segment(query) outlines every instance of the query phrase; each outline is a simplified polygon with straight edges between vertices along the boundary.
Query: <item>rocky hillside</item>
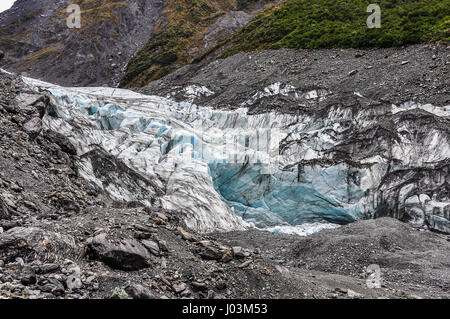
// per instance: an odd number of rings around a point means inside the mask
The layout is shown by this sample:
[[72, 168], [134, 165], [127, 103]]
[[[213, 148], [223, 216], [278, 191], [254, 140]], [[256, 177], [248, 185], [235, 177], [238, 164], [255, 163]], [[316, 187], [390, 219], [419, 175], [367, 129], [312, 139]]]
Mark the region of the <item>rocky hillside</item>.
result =
[[[109, 298], [124, 299], [211, 298], [341, 298], [345, 299], [366, 298], [448, 298], [450, 242], [447, 236], [430, 232], [425, 228], [415, 229], [394, 219], [385, 218], [359, 222], [337, 229], [324, 231], [306, 238], [255, 230], [237, 231], [230, 233], [201, 234], [187, 228], [182, 220], [183, 212], [147, 207], [137, 202], [119, 202], [112, 200], [112, 196], [89, 180], [82, 178], [78, 166], [80, 155], [69, 139], [49, 128], [46, 118], [52, 115], [53, 103], [46, 94], [40, 94], [15, 76], [1, 73], [0, 78], [0, 217], [0, 299]], [[92, 155], [104, 164], [94, 174], [106, 186], [109, 182], [111, 165], [116, 165], [115, 172], [125, 180], [131, 172], [121, 161], [98, 153]], [[368, 267], [372, 262], [381, 266], [382, 287], [374, 289], [366, 286], [366, 279], [371, 273]]]
[[[366, 22], [368, 15], [366, 1], [290, 0], [159, 0], [155, 1], [87, 0], [78, 1], [66, 0], [53, 1], [21, 0], [16, 2], [12, 9], [0, 14], [0, 49], [6, 53], [5, 69], [27, 73], [32, 76], [63, 85], [78, 86], [101, 86], [142, 87], [169, 74], [185, 65], [202, 61], [206, 63], [219, 57], [223, 58], [237, 53], [265, 49], [295, 48], [299, 49], [312, 48], [348, 47], [359, 48], [398, 46], [449, 40], [449, 0], [415, 1], [384, 1], [381, 5], [383, 24], [381, 29], [367, 29]], [[70, 29], [66, 26], [67, 6], [72, 3], [81, 5], [82, 29]]]
[[144, 47], [130, 60], [125, 75], [120, 84], [123, 87], [138, 87], [143, 86], [172, 72], [182, 66], [189, 64], [246, 25], [265, 5], [280, 2], [272, 0], [199, 0], [195, 1], [187, 0], [169, 0], [163, 14], [162, 20], [158, 25], [154, 35]]
[[[65, 0], [18, 0], [11, 9], [0, 14], [0, 50], [5, 52], [7, 59], [3, 66], [8, 70], [22, 72], [38, 78], [68, 86], [115, 86], [121, 80], [122, 85], [142, 86], [190, 62], [196, 57], [244, 26], [269, 0], [247, 1], [237, 0], [206, 0], [196, 1], [174, 0], [157, 0], [153, 1], [139, 0], [126, 1], [116, 0], [83, 0], [79, 1]], [[65, 10], [72, 2], [81, 6], [81, 29], [71, 29], [67, 27], [66, 20], [69, 15]]]
[[[116, 0], [83, 0], [79, 1], [65, 0], [56, 1], [52, 0], [18, 0], [13, 7], [0, 15], [0, 50], [4, 51], [7, 59], [4, 63], [4, 68], [14, 71], [24, 72], [32, 76], [69, 86], [100, 86], [104, 84], [114, 85], [123, 76], [123, 70], [133, 54], [143, 46], [151, 36], [154, 28], [158, 22], [165, 4], [164, 0], [147, 1], [143, 0], [122, 1]], [[66, 10], [71, 3], [79, 4], [81, 8], [82, 25], [80, 29], [74, 28], [68, 28], [66, 22], [69, 15]]]

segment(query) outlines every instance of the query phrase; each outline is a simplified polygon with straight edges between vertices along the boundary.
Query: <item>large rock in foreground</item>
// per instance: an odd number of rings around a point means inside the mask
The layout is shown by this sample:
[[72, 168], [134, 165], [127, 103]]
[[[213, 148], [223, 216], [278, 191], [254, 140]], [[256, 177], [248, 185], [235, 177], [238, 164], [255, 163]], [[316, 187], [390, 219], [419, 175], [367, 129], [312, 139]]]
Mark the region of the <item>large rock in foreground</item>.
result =
[[89, 254], [94, 259], [100, 260], [112, 268], [128, 271], [138, 270], [150, 267], [150, 254], [146, 248], [139, 242], [133, 239], [112, 240], [108, 239], [106, 234], [103, 233], [88, 239]]

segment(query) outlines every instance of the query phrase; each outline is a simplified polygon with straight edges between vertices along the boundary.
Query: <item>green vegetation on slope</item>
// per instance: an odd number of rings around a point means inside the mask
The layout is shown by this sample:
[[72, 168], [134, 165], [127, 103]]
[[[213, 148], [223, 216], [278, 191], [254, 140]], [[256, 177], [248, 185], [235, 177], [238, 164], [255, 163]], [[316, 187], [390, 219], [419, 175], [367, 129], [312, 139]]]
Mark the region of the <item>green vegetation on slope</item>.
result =
[[202, 40], [204, 34], [217, 20], [221, 16], [231, 10], [242, 10], [250, 7], [259, 2], [268, 2], [272, 0], [168, 0], [165, 11], [167, 19], [156, 28], [155, 34], [149, 41], [144, 48], [137, 53], [129, 62], [126, 73], [120, 84], [121, 87], [139, 86], [143, 86], [154, 80], [161, 78], [179, 67], [192, 62], [194, 58], [204, 50], [205, 43]]
[[[289, 0], [284, 3], [266, 10], [259, 15], [227, 42], [227, 49], [221, 57], [226, 57], [240, 52], [264, 49], [295, 48], [301, 49], [330, 48], [358, 48], [391, 47], [443, 40], [450, 40], [450, 0]], [[366, 24], [367, 19], [371, 13], [367, 13], [367, 6], [372, 3], [380, 4], [382, 17], [380, 29], [369, 29]]]
[[[288, 0], [279, 5], [266, 9], [241, 30], [228, 39], [221, 39], [216, 47], [204, 48], [202, 37], [207, 29], [214, 24], [218, 18], [229, 10], [239, 10], [248, 8], [259, 2], [271, 2], [260, 0], [168, 0], [166, 11], [167, 21], [161, 23], [147, 45], [131, 59], [124, 77], [121, 82], [122, 87], [143, 86], [170, 73], [181, 66], [198, 61], [212, 53], [217, 52], [219, 47], [223, 47], [226, 51], [219, 57], [223, 58], [237, 53], [263, 49], [295, 48], [300, 49], [329, 48], [359, 48], [392, 47], [450, 39], [450, 0]], [[369, 29], [366, 24], [367, 18], [372, 14], [367, 12], [368, 4], [379, 3], [382, 12], [381, 29]]]

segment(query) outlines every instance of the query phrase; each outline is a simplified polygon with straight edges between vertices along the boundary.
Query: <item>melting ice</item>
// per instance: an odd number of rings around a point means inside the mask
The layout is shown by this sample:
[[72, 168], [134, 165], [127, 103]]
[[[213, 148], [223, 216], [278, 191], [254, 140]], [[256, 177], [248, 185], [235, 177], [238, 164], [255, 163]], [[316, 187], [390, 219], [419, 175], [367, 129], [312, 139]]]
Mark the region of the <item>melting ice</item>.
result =
[[[128, 90], [105, 88], [65, 88], [30, 79], [25, 80], [36, 89], [47, 92], [51, 99], [53, 107], [43, 121], [46, 126], [67, 136], [78, 149], [80, 173], [116, 200], [125, 201], [137, 200], [146, 205], [159, 205], [167, 209], [180, 210], [186, 214], [185, 220], [188, 226], [200, 232], [238, 230], [253, 226], [273, 231], [304, 234], [357, 220], [373, 213], [377, 204], [377, 194], [370, 192], [379, 185], [389, 165], [383, 157], [363, 159], [367, 165], [356, 168], [345, 163], [320, 164], [327, 159], [325, 152], [340, 143], [337, 136], [348, 128], [338, 120], [351, 117], [347, 110], [335, 107], [321, 123], [306, 115], [296, 116], [272, 113], [248, 115], [245, 107], [233, 111], [217, 110], [185, 102], [178, 103], [168, 98], [142, 95]], [[105, 183], [101, 176], [95, 175], [92, 161], [82, 155], [99, 148], [119, 159], [130, 168], [153, 182], [152, 187], [141, 186], [141, 195], [127, 188], [126, 182]], [[253, 98], [273, 94], [291, 94], [292, 88], [281, 89], [276, 84]], [[206, 88], [193, 86], [184, 89], [190, 96], [215, 93]], [[304, 97], [310, 99], [319, 98], [320, 92], [305, 92]], [[158, 198], [156, 203], [149, 201], [149, 197]], [[401, 108], [393, 107], [392, 112], [400, 112]], [[157, 194], [156, 188], [163, 190], [162, 196]], [[435, 153], [428, 156], [443, 157]], [[403, 149], [398, 152], [409, 152]]]

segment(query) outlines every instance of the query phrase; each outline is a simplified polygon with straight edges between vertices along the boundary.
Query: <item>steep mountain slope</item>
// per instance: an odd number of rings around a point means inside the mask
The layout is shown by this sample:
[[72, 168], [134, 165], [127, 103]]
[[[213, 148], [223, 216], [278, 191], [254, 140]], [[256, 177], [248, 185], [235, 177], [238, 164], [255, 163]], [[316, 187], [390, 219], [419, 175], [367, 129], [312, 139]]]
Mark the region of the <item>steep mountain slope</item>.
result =
[[141, 51], [134, 56], [128, 65], [126, 73], [120, 84], [124, 87], [138, 87], [143, 86], [170, 73], [182, 66], [190, 63], [197, 57], [202, 55], [219, 42], [229, 37], [248, 23], [264, 5], [279, 2], [272, 0], [169, 0], [164, 11], [164, 17], [158, 25], [154, 35]]
[[[3, 67], [11, 71], [25, 72], [29, 75], [63, 85], [88, 86], [117, 85], [121, 79], [122, 86], [142, 86], [169, 73], [186, 64], [241, 28], [267, 3], [276, 2], [269, 0], [253, 0], [249, 1], [237, 0], [151, 0], [82, 0], [78, 1], [66, 0], [52, 1], [18, 0], [10, 10], [0, 14], [0, 50], [5, 51], [7, 59]], [[78, 4], [81, 8], [81, 29], [69, 29], [65, 23], [69, 15], [66, 9], [71, 4]]]
[[[186, 65], [205, 59], [204, 64], [218, 57], [226, 57], [237, 53], [262, 49], [347, 47], [360, 48], [397, 46], [449, 39], [450, 21], [450, 0], [386, 1], [381, 2], [382, 24], [381, 29], [368, 29], [366, 25], [368, 1], [294, 0], [160, 0], [153, 1], [93, 0], [72, 1], [68, 0], [51, 1], [20, 0], [10, 9], [0, 15], [0, 50], [5, 51], [7, 57], [5, 68], [13, 71], [26, 72], [32, 76], [63, 85], [90, 86], [105, 85], [127, 87], [142, 87]], [[67, 6], [73, 3], [80, 4], [82, 12], [82, 29], [70, 29], [66, 26]]]
[[[158, 21], [166, 0], [147, 1], [143, 0], [120, 1], [116, 0], [82, 0], [78, 1], [66, 0], [55, 1], [51, 0], [18, 0], [13, 7], [0, 15], [0, 49], [6, 53], [7, 58], [4, 68], [14, 71], [25, 72], [33, 76], [65, 85], [101, 85], [105, 84], [114, 85], [122, 76], [123, 70], [132, 55], [146, 43]], [[68, 28], [66, 22], [69, 15], [66, 11], [68, 5], [73, 3], [80, 4], [82, 28]]]

